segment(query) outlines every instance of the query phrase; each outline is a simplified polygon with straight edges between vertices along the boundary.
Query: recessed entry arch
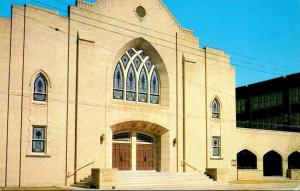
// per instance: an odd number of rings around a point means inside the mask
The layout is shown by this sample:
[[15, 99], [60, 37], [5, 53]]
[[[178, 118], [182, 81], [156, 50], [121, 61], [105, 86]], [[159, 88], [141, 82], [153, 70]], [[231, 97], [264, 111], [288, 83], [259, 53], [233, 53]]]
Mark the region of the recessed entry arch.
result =
[[296, 151], [292, 153], [288, 156], [288, 169], [300, 169], [300, 152]]
[[113, 125], [112, 128], [112, 168], [115, 168], [119, 170], [155, 170], [160, 171], [161, 167], [161, 136], [168, 131], [164, 128], [156, 124], [147, 122], [139, 121], [129, 121]]
[[268, 152], [263, 156], [263, 166], [264, 176], [282, 176], [282, 156], [277, 152], [273, 150], [272, 150]]
[[240, 169], [257, 169], [257, 157], [254, 153], [247, 149], [245, 149], [237, 153], [237, 168]]

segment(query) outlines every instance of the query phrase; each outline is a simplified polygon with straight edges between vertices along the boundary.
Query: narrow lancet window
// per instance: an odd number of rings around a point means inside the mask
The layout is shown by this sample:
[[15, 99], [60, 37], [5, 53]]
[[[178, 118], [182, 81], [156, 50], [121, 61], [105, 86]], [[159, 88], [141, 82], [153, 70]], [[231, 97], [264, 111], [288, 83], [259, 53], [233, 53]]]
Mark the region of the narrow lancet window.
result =
[[136, 77], [132, 64], [129, 68], [127, 75], [127, 80], [126, 84], [127, 88], [126, 95], [126, 99], [129, 101], [135, 101], [136, 99]]
[[151, 87], [150, 98], [150, 102], [154, 104], [159, 104], [159, 90], [160, 86], [158, 76], [156, 70], [153, 70], [152, 76], [151, 79]]
[[34, 87], [33, 100], [38, 101], [46, 101], [47, 99], [47, 85], [45, 77], [41, 74], [39, 74], [35, 80], [34, 85]]
[[123, 72], [121, 67], [120, 63], [118, 63], [115, 70], [114, 77], [114, 83], [113, 87], [114, 85], [113, 95], [114, 99], [118, 99], [123, 100], [124, 84]]
[[220, 119], [220, 105], [218, 100], [216, 99], [214, 99], [212, 103], [212, 118], [218, 119], [219, 117]]
[[139, 76], [139, 102], [146, 102], [147, 104], [148, 99], [148, 95], [147, 97], [148, 91], [148, 81], [145, 68], [143, 67]]

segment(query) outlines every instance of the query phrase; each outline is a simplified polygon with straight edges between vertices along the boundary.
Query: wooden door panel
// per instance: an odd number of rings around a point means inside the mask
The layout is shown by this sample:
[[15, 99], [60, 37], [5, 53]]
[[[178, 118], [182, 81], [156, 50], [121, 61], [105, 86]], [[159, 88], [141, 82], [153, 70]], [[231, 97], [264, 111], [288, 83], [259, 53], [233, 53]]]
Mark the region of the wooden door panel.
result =
[[113, 153], [112, 164], [113, 168], [117, 168], [119, 170], [130, 170], [131, 168], [131, 144], [120, 144], [114, 143], [113, 146]]
[[153, 145], [151, 144], [138, 144], [137, 147], [137, 159], [136, 157], [137, 163], [137, 170], [154, 170], [154, 152]]

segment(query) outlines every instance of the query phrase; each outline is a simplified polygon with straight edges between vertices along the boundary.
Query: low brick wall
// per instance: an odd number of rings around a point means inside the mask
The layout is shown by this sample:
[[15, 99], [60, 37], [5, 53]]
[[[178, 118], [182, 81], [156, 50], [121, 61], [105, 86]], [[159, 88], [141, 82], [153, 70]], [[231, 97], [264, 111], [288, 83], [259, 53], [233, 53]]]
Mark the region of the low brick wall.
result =
[[238, 180], [263, 180], [263, 170], [251, 169], [238, 169]]
[[300, 169], [288, 169], [287, 172], [287, 177], [292, 179], [293, 180], [300, 180]]

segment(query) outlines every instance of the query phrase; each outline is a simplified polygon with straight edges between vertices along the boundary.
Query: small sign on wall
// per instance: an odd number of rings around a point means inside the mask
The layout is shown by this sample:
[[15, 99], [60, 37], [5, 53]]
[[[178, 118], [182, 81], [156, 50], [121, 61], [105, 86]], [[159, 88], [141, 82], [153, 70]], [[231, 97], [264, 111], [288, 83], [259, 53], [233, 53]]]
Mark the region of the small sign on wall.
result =
[[231, 166], [237, 166], [237, 160], [231, 160]]

